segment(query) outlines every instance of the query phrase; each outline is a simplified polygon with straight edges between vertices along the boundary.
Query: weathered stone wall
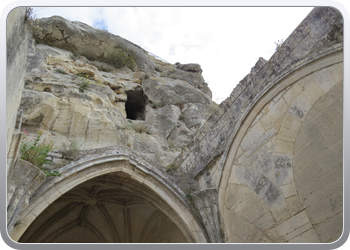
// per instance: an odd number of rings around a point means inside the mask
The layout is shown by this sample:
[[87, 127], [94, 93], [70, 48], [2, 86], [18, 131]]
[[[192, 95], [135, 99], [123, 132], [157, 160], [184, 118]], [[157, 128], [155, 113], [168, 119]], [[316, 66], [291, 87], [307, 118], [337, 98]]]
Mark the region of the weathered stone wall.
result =
[[[26, 7], [19, 7], [14, 9], [8, 14], [6, 30], [7, 54], [7, 67], [6, 71], [7, 77], [6, 87], [7, 95], [6, 103], [7, 107], [7, 154], [11, 146], [13, 134], [16, 133], [15, 128], [17, 113], [20, 104], [24, 83], [24, 78], [26, 70], [27, 47], [28, 31], [25, 24]], [[16, 146], [13, 146], [13, 150], [8, 154], [9, 160], [13, 160], [16, 154]], [[20, 140], [15, 140], [14, 144], [18, 143]], [[8, 169], [11, 162], [8, 162]]]
[[9, 232], [16, 226], [20, 223], [19, 219], [19, 215], [29, 204], [29, 200], [33, 194], [40, 186], [46, 179], [45, 175], [39, 168], [28, 162], [20, 159], [16, 159], [16, 163], [9, 171], [7, 181], [7, 224]]
[[[158, 208], [175, 223], [189, 242], [333, 242], [340, 236], [342, 227], [342, 128], [343, 22], [340, 13], [332, 8], [315, 8], [268, 61], [261, 58], [225, 101], [212, 114], [214, 106], [210, 99], [210, 92], [203, 84], [198, 65], [168, 65], [157, 61], [147, 62], [144, 51], [136, 46], [138, 68], [146, 71], [133, 72], [127, 69], [111, 72], [105, 72], [106, 67], [113, 71], [108, 65], [94, 60], [104, 58], [99, 48], [109, 48], [111, 39], [124, 48], [136, 47], [118, 38], [112, 38], [102, 31], [91, 33], [91, 28], [79, 22], [67, 23], [59, 17], [53, 18], [48, 25], [43, 24], [45, 35], [37, 40], [60, 48], [53, 48], [43, 44], [34, 47], [29, 59], [33, 62], [28, 74], [25, 95], [21, 102], [25, 108], [23, 120], [33, 136], [40, 126], [57, 141], [65, 136], [68, 141], [78, 135], [89, 143], [93, 149], [80, 152], [77, 160], [62, 165], [62, 155], [59, 151], [51, 154], [53, 160], [52, 169], [57, 169], [63, 174], [59, 177], [50, 177], [31, 195], [29, 200], [16, 215], [21, 224], [14, 227], [14, 221], [9, 226], [12, 239], [18, 240], [24, 232], [43, 211], [64, 193], [94, 178], [107, 174], [118, 173], [150, 189], [159, 201]], [[126, 120], [127, 91], [133, 91], [133, 96], [142, 89], [150, 102], [145, 106], [144, 120]], [[82, 79], [75, 75], [83, 69], [89, 80], [100, 81], [104, 86], [92, 83], [92, 87], [81, 93], [77, 86]], [[76, 50], [88, 57], [73, 58], [68, 50]], [[146, 125], [147, 131], [135, 131]], [[60, 73], [60, 69], [67, 71], [68, 75]], [[138, 125], [131, 130], [126, 128]]]
[[[187, 192], [195, 194], [200, 190], [219, 188], [219, 198], [218, 203], [221, 208], [221, 222], [225, 222], [227, 235], [223, 235], [227, 242], [241, 241], [245, 242], [284, 241], [316, 241], [320, 240], [312, 230], [305, 233], [305, 239], [302, 235], [292, 240], [291, 235], [286, 238], [276, 236], [271, 232], [263, 234], [267, 228], [257, 228], [252, 223], [259, 219], [264, 220], [275, 219], [278, 226], [290, 217], [286, 203], [293, 206], [291, 214], [300, 216], [296, 197], [287, 197], [289, 201], [284, 201], [280, 187], [289, 183], [293, 170], [292, 159], [292, 150], [294, 143], [286, 139], [294, 133], [289, 126], [295, 126], [295, 121], [286, 116], [274, 117], [280, 111], [290, 109], [291, 117], [300, 115], [304, 117], [306, 112], [319, 97], [327, 92], [336, 83], [341, 84], [342, 76], [342, 16], [333, 8], [315, 8], [278, 49], [269, 61], [260, 58], [250, 74], [246, 76], [235, 89], [229, 98], [225, 100], [203, 126], [196, 137], [188, 147], [177, 159], [175, 164], [180, 166], [177, 176], [188, 176], [180, 180], [179, 185]], [[273, 181], [253, 168], [243, 168], [239, 165], [235, 166], [229, 153], [232, 149], [232, 144], [242, 141], [238, 152], [240, 164], [259, 165], [267, 171], [271, 170], [270, 162], [276, 165], [273, 171]], [[285, 97], [286, 101], [280, 99], [286, 89], [286, 83], [291, 84], [312, 73], [319, 80], [308, 84], [294, 85]], [[230, 203], [229, 208], [238, 202], [239, 211], [256, 210], [254, 215], [239, 216], [239, 212], [233, 210], [231, 218], [222, 208], [226, 202]], [[243, 141], [238, 130], [249, 128], [257, 115], [263, 116], [261, 121], [254, 123], [251, 131]], [[232, 190], [225, 190], [230, 178], [242, 178], [237, 183], [244, 182], [247, 187], [231, 186]], [[263, 100], [267, 97], [277, 99], [267, 106], [265, 112], [271, 111], [264, 116], [260, 112], [261, 105], [266, 105]], [[293, 94], [298, 86], [299, 91], [306, 89], [296, 100]], [[248, 229], [244, 233], [238, 225], [246, 225]], [[263, 160], [260, 156], [267, 152], [275, 152], [268, 154]], [[231, 169], [240, 169], [236, 172], [230, 175]], [[242, 218], [248, 219], [249, 223], [243, 223]], [[289, 221], [283, 225], [290, 225], [293, 221]], [[331, 216], [338, 216], [339, 210]], [[330, 190], [339, 188], [341, 183]], [[233, 194], [237, 192], [239, 199]], [[336, 227], [341, 228], [339, 222]], [[314, 238], [310, 237], [312, 231]], [[329, 132], [334, 128], [328, 128]], [[337, 175], [338, 181], [341, 176]], [[301, 225], [296, 226], [299, 230]], [[238, 233], [240, 237], [233, 233]], [[320, 86], [315, 87], [316, 83]], [[320, 70], [319, 74], [315, 73]]]
[[[131, 149], [116, 146], [102, 149], [90, 150], [85, 156], [78, 160], [65, 166], [60, 177], [49, 177], [30, 198], [28, 203], [21, 212], [19, 217], [15, 220], [20, 222], [15, 227], [13, 223], [9, 229], [9, 234], [13, 240], [18, 241], [25, 231], [39, 215], [43, 213], [48, 206], [54, 203], [57, 199], [70, 190], [96, 177], [101, 177], [107, 174], [115, 174], [121, 178], [122, 182], [118, 182], [114, 177], [115, 184], [125, 185], [131, 181], [135, 182], [142, 188], [137, 192], [142, 192], [143, 197], [151, 204], [155, 206], [172, 220], [181, 231], [189, 242], [207, 242], [205, 231], [198, 220], [189, 207], [186, 197], [182, 190], [177, 187], [176, 183], [167, 180], [167, 174], [163, 166], [149, 160]], [[127, 190], [131, 191], [135, 189], [130, 185]], [[101, 182], [94, 182], [102, 184]]]
[[[275, 95], [266, 105], [258, 105], [254, 109], [256, 113], [254, 119], [248, 122], [241, 128], [233, 145], [234, 150], [229, 153], [225, 168], [229, 169], [227, 186], [221, 185], [222, 191], [225, 195], [222, 206], [228, 241], [249, 242], [331, 242], [336, 240], [340, 237], [342, 230], [342, 128], [342, 87], [343, 63], [336, 63], [324, 68], [317, 69], [317, 65], [322, 65], [327, 59], [322, 59], [307, 67], [314, 67], [316, 71], [302, 78]], [[234, 224], [242, 226], [238, 228], [229, 226]], [[283, 80], [278, 86], [284, 86]], [[241, 227], [248, 231], [241, 231]]]
[[[78, 166], [81, 162], [76, 160], [88, 156], [87, 168], [94, 164], [95, 160], [108, 150], [107, 146], [118, 146], [123, 150], [135, 150], [137, 154], [133, 160], [133, 164], [145, 157], [149, 167], [161, 171], [161, 183], [167, 187], [170, 194], [181, 198], [165, 198], [159, 187], [154, 190], [169, 206], [166, 210], [172, 211], [175, 200], [180, 199], [182, 210], [187, 210], [180, 216], [184, 219], [177, 219], [169, 212], [165, 213], [172, 220], [177, 220], [176, 223], [189, 241], [202, 242], [207, 241], [196, 218], [189, 221], [183, 215], [193, 216], [182, 191], [174, 184], [167, 180], [167, 166], [188, 142], [195, 132], [211, 114], [212, 106], [217, 106], [211, 100], [210, 90], [205, 87], [199, 64], [184, 65], [178, 66], [158, 61], [137, 46], [121, 38], [90, 27], [82, 23], [72, 23], [57, 16], [47, 20], [41, 20], [37, 23], [42, 30], [43, 38], [34, 32], [34, 36], [39, 44], [32, 40], [28, 41], [28, 64], [24, 90], [20, 107], [23, 112], [16, 126], [25, 128], [28, 133], [26, 140], [33, 140], [39, 130], [43, 133], [41, 140], [52, 140], [55, 148], [48, 158], [52, 162], [44, 167], [48, 171], [57, 170], [68, 183], [68, 187], [72, 188], [79, 184], [70, 178], [80, 171]], [[13, 178], [21, 173], [19, 163], [10, 176], [8, 189], [10, 193], [8, 220], [8, 231], [13, 239], [17, 239], [18, 233], [29, 226], [28, 220], [32, 222], [32, 214], [26, 214], [32, 205], [37, 208], [46, 208], [50, 203], [41, 203], [45, 193], [52, 185], [56, 184], [57, 178], [50, 177], [37, 189], [36, 182], [24, 176], [17, 180]], [[99, 52], [113, 49], [116, 45], [123, 48], [128, 48], [135, 58], [138, 68], [132, 69], [126, 67], [118, 68], [105, 62]], [[127, 117], [127, 102], [140, 97], [144, 99], [144, 110], [133, 111], [137, 117]], [[62, 145], [74, 142], [81, 143], [80, 154], [76, 157], [68, 157]], [[71, 174], [66, 174], [68, 163], [73, 161], [78, 164], [69, 170]], [[94, 176], [99, 176], [98, 167], [90, 169]], [[81, 84], [89, 82], [89, 86], [81, 90]], [[107, 171], [113, 171], [112, 165], [107, 165]], [[57, 197], [63, 193], [59, 192], [49, 195]], [[101, 60], [99, 61], [89, 61], [86, 57]], [[96, 155], [91, 151], [83, 149], [96, 149]], [[25, 188], [20, 187], [20, 183], [26, 183]], [[29, 201], [19, 203], [24, 198]], [[88, 177], [84, 176], [83, 180], [86, 181]], [[34, 185], [35, 189], [27, 188]]]
[[206, 122], [196, 136], [188, 146], [188, 149], [179, 156], [176, 161], [176, 165], [181, 165], [181, 169], [187, 172], [191, 177], [195, 177], [201, 172], [218, 156], [224, 153], [225, 149], [231, 143], [238, 129], [243, 123], [245, 118], [252, 108], [264, 94], [281, 80], [296, 70], [319, 57], [342, 50], [342, 33], [343, 21], [339, 12], [332, 8], [315, 8], [276, 51], [269, 61], [260, 58], [249, 74], [245, 77], [226, 100], [220, 104], [217, 110]]
[[[307, 214], [314, 229], [318, 237], [321, 242], [332, 242], [337, 240], [342, 234], [343, 216], [343, 87], [343, 82], [339, 82], [333, 87], [314, 104], [307, 114], [301, 124], [296, 137], [293, 156], [294, 177], [296, 189], [300, 201]], [[342, 71], [342, 65], [340, 64], [337, 69], [331, 68], [327, 68], [324, 72], [330, 70], [337, 70]], [[322, 79], [327, 78], [321, 72]], [[342, 75], [340, 71], [337, 75]], [[296, 237], [295, 241], [300, 240]]]

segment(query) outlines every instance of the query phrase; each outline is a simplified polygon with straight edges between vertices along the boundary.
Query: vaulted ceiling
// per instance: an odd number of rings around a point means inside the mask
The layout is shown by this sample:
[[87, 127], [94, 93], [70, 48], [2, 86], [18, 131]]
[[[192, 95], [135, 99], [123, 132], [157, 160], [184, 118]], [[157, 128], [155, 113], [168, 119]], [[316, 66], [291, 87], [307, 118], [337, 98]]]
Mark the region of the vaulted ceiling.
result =
[[188, 242], [185, 236], [171, 219], [161, 210], [166, 209], [166, 204], [157, 196], [147, 188], [126, 177], [119, 173], [113, 173], [100, 176], [81, 184], [64, 194], [48, 207], [34, 222], [27, 230], [20, 240], [20, 242], [62, 243], [149, 243], [156, 242], [160, 243], [173, 242]]

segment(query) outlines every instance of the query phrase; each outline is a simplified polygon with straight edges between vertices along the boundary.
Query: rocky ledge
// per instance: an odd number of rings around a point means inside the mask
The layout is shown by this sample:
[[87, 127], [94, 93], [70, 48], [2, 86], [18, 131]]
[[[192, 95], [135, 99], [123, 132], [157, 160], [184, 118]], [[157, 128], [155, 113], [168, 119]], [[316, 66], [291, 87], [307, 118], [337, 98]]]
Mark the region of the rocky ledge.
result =
[[175, 159], [193, 138], [198, 130], [215, 110], [218, 105], [211, 100], [211, 92], [201, 75], [202, 70], [199, 64], [170, 64], [157, 59], [142, 48], [120, 37], [92, 27], [80, 22], [71, 22], [61, 17], [56, 16], [49, 18], [43, 18], [32, 24], [33, 38], [29, 43], [28, 63], [25, 84], [17, 121], [17, 127], [27, 129], [29, 139], [34, 138], [40, 129], [43, 133], [42, 139], [54, 141], [55, 153], [50, 156], [51, 163], [49, 169], [58, 169], [74, 158], [63, 157], [70, 145], [78, 145], [80, 150], [96, 149], [115, 145], [119, 145], [133, 149], [150, 159], [159, 163], [166, 167]]

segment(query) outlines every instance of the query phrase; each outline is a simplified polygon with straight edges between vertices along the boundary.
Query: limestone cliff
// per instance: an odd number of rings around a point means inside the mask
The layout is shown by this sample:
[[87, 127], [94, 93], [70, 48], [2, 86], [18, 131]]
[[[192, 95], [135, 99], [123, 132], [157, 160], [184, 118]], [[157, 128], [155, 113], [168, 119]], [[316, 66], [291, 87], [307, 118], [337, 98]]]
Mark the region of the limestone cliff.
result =
[[[211, 99], [211, 93], [201, 74], [201, 67], [197, 64], [179, 64], [173, 65], [159, 60], [140, 47], [120, 37], [92, 27], [80, 22], [71, 22], [55, 15], [54, 17], [40, 19], [32, 34], [34, 38], [29, 45], [28, 64], [24, 90], [18, 115], [17, 126], [26, 129], [33, 138], [39, 129], [44, 132], [43, 138], [54, 140], [56, 153], [61, 153], [62, 149], [73, 142], [81, 145], [81, 149], [93, 149], [116, 145], [126, 146], [136, 150], [145, 156], [165, 166], [169, 165], [191, 140], [198, 129], [215, 110], [216, 105]], [[50, 169], [64, 166], [68, 159], [53, 159]]]
[[[60, 17], [42, 19], [34, 26], [33, 39], [24, 40], [29, 52], [16, 57], [28, 62], [16, 131], [26, 128], [29, 133], [27, 139], [33, 138], [39, 130], [43, 131], [42, 139], [55, 142], [55, 150], [50, 154], [47, 170], [60, 172], [59, 176], [48, 176], [32, 164], [16, 158], [18, 146], [22, 138], [20, 133], [14, 134], [10, 149], [15, 160], [7, 174], [7, 230], [12, 240], [21, 242], [76, 243], [204, 242], [257, 243], [277, 242], [304, 243], [333, 243], [342, 235], [343, 221], [343, 20], [340, 12], [330, 7], [318, 7], [313, 10], [268, 60], [260, 58], [249, 74], [240, 82], [227, 99], [218, 106], [210, 98], [211, 94], [201, 75], [202, 69], [198, 64], [168, 64], [149, 55], [147, 51], [124, 39], [78, 22], [69, 22]], [[69, 146], [81, 144], [79, 155], [69, 153]], [[15, 83], [14, 74], [9, 74], [8, 84]], [[23, 81], [19, 79], [18, 89], [22, 88]]]

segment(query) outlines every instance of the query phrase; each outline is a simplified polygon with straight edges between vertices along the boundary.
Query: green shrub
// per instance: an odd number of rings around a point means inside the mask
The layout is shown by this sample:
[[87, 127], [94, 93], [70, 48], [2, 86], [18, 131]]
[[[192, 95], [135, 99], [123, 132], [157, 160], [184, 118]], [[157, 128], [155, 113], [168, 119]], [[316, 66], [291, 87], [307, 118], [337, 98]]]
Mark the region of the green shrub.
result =
[[105, 86], [101, 81], [97, 80], [95, 80], [94, 83], [101, 86]]
[[179, 151], [181, 151], [181, 149], [176, 147], [171, 147], [168, 149], [172, 152]]
[[81, 72], [80, 71], [77, 75], [76, 73], [77, 76], [82, 77], [88, 79], [89, 77], [89, 75], [87, 74], [85, 74]]
[[14, 224], [14, 228], [22, 224], [20, 221], [18, 221]]
[[61, 173], [57, 171], [49, 172], [46, 170], [42, 169], [42, 170], [46, 176], [61, 176]]
[[31, 8], [27, 8], [25, 16], [25, 21], [29, 26], [32, 32], [32, 35], [34, 39], [36, 39], [42, 36], [44, 34], [42, 33], [43, 29], [39, 26], [39, 19], [36, 18], [36, 14], [35, 16], [34, 13], [33, 8], [29, 7]]
[[50, 160], [47, 160], [48, 154], [52, 151], [53, 147], [53, 143], [51, 141], [50, 143], [40, 142], [40, 139], [42, 135], [41, 131], [38, 132], [35, 140], [30, 142], [26, 142], [25, 140], [28, 133], [27, 133], [24, 128], [23, 134], [24, 132], [24, 138], [21, 144], [20, 149], [21, 155], [21, 159], [29, 162], [37, 167], [42, 171], [43, 171], [46, 176], [60, 176], [60, 174], [57, 170], [51, 173], [44, 169], [44, 165], [50, 163]]
[[150, 104], [152, 108], [156, 109], [157, 108], [161, 106], [159, 104], [155, 102], [151, 102], [151, 104]]
[[168, 166], [167, 164], [166, 172], [169, 172], [174, 171], [178, 169], [178, 166], [177, 166], [173, 164], [169, 164]]
[[192, 200], [192, 196], [191, 193], [187, 193], [186, 196], [186, 197], [188, 200]]
[[118, 48], [120, 49], [116, 49], [108, 54], [105, 58], [105, 61], [108, 63], [113, 65], [117, 68], [121, 68], [125, 66], [129, 67], [130, 69], [134, 69], [136, 65], [136, 63], [134, 59], [130, 54], [129, 50], [127, 49], [122, 49]]
[[79, 87], [79, 92], [82, 92], [83, 93], [85, 89], [89, 86], [90, 82], [86, 79], [82, 79], [82, 81], [79, 85], [78, 83]]
[[64, 74], [67, 74], [67, 72], [66, 72], [62, 69], [58, 68], [54, 70], [58, 73]]
[[184, 120], [185, 118], [185, 116], [182, 112], [179, 117], [179, 120]]
[[79, 51], [76, 51], [72, 52], [73, 53], [69, 56], [74, 60], [78, 59], [82, 56], [81, 55]]

